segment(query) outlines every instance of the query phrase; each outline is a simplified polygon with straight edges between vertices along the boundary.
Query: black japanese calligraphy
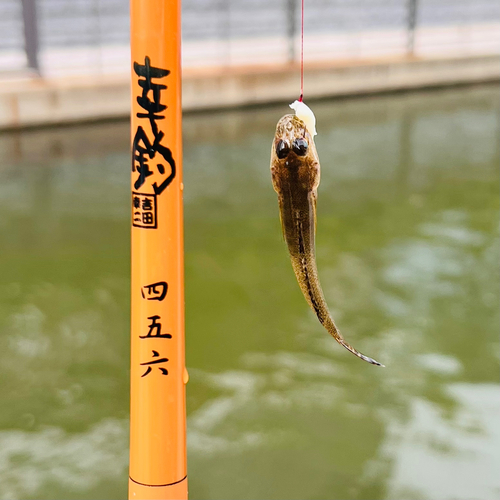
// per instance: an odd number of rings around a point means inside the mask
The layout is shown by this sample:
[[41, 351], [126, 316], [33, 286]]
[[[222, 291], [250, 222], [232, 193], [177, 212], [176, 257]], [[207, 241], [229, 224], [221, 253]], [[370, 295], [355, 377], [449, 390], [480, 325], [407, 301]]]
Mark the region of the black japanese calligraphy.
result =
[[168, 89], [166, 85], [153, 82], [153, 79], [160, 79], [170, 75], [169, 70], [151, 66], [150, 58], [146, 56], [144, 64], [134, 63], [134, 71], [139, 76], [138, 83], [142, 90], [142, 94], [136, 98], [139, 105], [146, 113], [137, 113], [136, 117], [148, 119], [153, 139], [152, 143], [145, 130], [142, 126], [138, 126], [133, 142], [133, 158], [132, 171], [137, 172], [138, 176], [134, 183], [134, 187], [136, 191], [140, 190], [153, 172], [152, 168], [148, 162], [154, 160], [155, 166], [162, 179], [161, 183], [153, 182], [152, 187], [155, 195], [160, 195], [176, 176], [176, 165], [170, 149], [162, 142], [165, 134], [160, 131], [156, 122], [165, 118], [162, 114], [168, 107], [161, 103], [161, 94], [163, 90]]
[[164, 281], [142, 286], [141, 291], [142, 297], [148, 300], [154, 300], [163, 301], [167, 294], [168, 288], [168, 284]]
[[[144, 377], [148, 375], [152, 370], [152, 366], [157, 365], [163, 364], [169, 361], [167, 358], [160, 358], [160, 355], [158, 351], [152, 350], [152, 357], [154, 358], [152, 361], [141, 363], [141, 366], [146, 366], [147, 368], [145, 372], [140, 377]], [[161, 366], [155, 366], [160, 370], [163, 375], [168, 375], [168, 370]]]
[[152, 321], [149, 325], [149, 330], [147, 334], [143, 336], [138, 336], [142, 339], [149, 338], [172, 338], [172, 336], [168, 333], [161, 334], [161, 330], [162, 326], [160, 322], [156, 320], [162, 319], [157, 315], [155, 315], [147, 318]]
[[147, 194], [132, 192], [133, 225], [137, 227], [148, 228], [157, 229], [157, 217], [156, 194]]

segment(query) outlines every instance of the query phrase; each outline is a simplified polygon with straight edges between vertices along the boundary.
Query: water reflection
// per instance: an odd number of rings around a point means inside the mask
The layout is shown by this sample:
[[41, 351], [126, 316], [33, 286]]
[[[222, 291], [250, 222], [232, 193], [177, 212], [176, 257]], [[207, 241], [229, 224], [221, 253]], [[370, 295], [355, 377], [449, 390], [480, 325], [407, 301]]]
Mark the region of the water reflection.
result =
[[[497, 236], [498, 88], [480, 88], [317, 103], [318, 147], [323, 167], [318, 206], [318, 267], [327, 300], [348, 341], [388, 365], [384, 371], [362, 363], [329, 338], [308, 308], [296, 284], [281, 236], [276, 202], [268, 171], [270, 141], [283, 107], [185, 117], [185, 182], [187, 327], [189, 466], [191, 498], [212, 498], [489, 499], [499, 492], [500, 437], [492, 421], [498, 413], [498, 240]], [[128, 125], [118, 123], [0, 135], [0, 229], [3, 243], [0, 290], [0, 370], [4, 381], [0, 417], [0, 498], [118, 498], [126, 495], [128, 387], [128, 262], [129, 258]]]

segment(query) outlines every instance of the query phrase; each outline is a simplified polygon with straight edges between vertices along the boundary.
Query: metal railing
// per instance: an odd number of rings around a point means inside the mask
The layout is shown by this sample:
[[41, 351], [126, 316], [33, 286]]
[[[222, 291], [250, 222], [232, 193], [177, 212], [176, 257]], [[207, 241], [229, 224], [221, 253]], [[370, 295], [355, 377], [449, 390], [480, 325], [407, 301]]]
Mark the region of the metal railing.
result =
[[[327, 60], [447, 53], [498, 53], [500, 49], [500, 3], [496, 0], [306, 0], [305, 23], [305, 49], [307, 61]], [[129, 8], [127, 0], [0, 0], [0, 71], [26, 69], [45, 74], [80, 72], [105, 73], [128, 71]], [[185, 66], [222, 65], [227, 66], [243, 64], [292, 62], [298, 59], [300, 0], [183, 0], [183, 57]]]

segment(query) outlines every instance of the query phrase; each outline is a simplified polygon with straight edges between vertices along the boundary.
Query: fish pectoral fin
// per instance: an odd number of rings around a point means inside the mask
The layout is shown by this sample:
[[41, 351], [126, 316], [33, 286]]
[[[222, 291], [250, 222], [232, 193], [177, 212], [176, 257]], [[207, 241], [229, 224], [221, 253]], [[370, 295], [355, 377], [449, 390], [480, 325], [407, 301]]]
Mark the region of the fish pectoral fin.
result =
[[278, 198], [279, 204], [279, 211], [280, 223], [282, 231], [283, 240], [286, 241], [285, 228], [283, 220], [283, 214], [282, 216], [283, 210], [283, 203], [281, 197]]
[[280, 217], [280, 221], [282, 232], [283, 240], [286, 241], [285, 236], [285, 230], [282, 217], [281, 212], [281, 210], [279, 215]]
[[317, 190], [315, 189], [311, 191], [310, 192], [308, 196], [308, 201], [310, 212], [312, 213], [314, 221], [314, 235], [316, 234], [317, 224]]
[[314, 218], [314, 234], [316, 234], [317, 226], [317, 192], [315, 189], [312, 193], [312, 199]]

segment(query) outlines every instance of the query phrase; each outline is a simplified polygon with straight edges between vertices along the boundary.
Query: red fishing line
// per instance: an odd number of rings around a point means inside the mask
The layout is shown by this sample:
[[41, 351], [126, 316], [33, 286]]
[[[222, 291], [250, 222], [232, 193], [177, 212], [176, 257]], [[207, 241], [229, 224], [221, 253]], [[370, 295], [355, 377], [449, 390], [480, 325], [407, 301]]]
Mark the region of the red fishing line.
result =
[[304, 0], [301, 0], [301, 66], [300, 70], [301, 78], [301, 86], [300, 93], [299, 102], [303, 102], [304, 84]]

